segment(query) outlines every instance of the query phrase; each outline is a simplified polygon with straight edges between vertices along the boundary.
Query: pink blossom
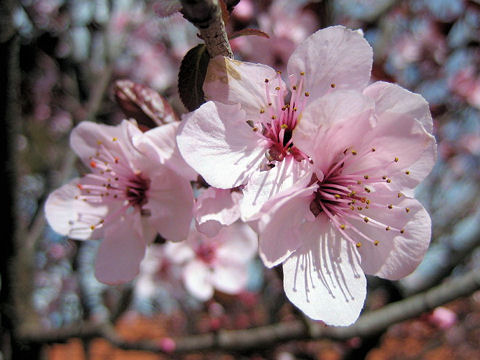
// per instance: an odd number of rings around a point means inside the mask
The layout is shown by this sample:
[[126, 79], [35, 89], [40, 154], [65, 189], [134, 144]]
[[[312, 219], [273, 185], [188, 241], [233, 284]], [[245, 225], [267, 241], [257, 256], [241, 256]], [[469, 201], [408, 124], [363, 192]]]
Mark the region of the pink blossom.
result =
[[101, 281], [110, 284], [116, 284], [130, 281], [138, 274], [140, 262], [144, 256], [146, 247], [154, 238], [157, 233], [166, 238], [175, 241], [182, 240], [187, 236], [192, 218], [193, 194], [188, 176], [192, 170], [180, 161], [174, 142], [174, 137], [178, 123], [168, 124], [143, 133], [131, 122], [125, 120], [118, 126], [101, 125], [89, 122], [83, 122], [72, 131], [70, 140], [71, 146], [91, 172], [81, 178], [77, 178], [50, 194], [45, 207], [47, 220], [53, 229], [59, 233], [78, 240], [95, 239], [102, 239], [96, 259], [95, 270], [96, 277]]
[[429, 322], [441, 329], [447, 330], [456, 324], [458, 320], [457, 315], [455, 312], [445, 307], [436, 307], [433, 311], [428, 317]]
[[179, 149], [185, 159], [211, 186], [226, 189], [245, 185], [242, 215], [244, 219], [250, 218], [269, 197], [287, 187], [299, 178], [309, 181], [305, 176], [309, 165], [308, 156], [292, 143], [292, 134], [304, 109], [313, 101], [335, 90], [363, 88], [368, 84], [372, 62], [372, 50], [360, 33], [338, 26], [318, 31], [302, 43], [290, 57], [287, 70], [289, 83], [288, 89], [278, 72], [265, 65], [241, 62], [222, 57], [218, 57], [210, 61], [204, 85], [205, 97], [210, 100], [194, 112], [185, 115], [177, 139]]
[[287, 297], [307, 315], [331, 325], [348, 325], [355, 321], [362, 309], [366, 293], [365, 273], [393, 280], [400, 279], [414, 270], [422, 259], [430, 242], [431, 228], [430, 217], [421, 204], [413, 198], [413, 189], [432, 169], [436, 154], [436, 144], [432, 134], [432, 122], [427, 103], [419, 96], [392, 84], [377, 82], [367, 87], [363, 92], [340, 90], [323, 97], [304, 110], [302, 120], [291, 137], [295, 145], [311, 155], [313, 166], [310, 182], [300, 181], [287, 190], [271, 198], [262, 208], [263, 214], [258, 222], [260, 256], [269, 268], [283, 262], [284, 286]]
[[246, 288], [248, 277], [248, 265], [256, 253], [257, 249], [257, 236], [247, 225], [237, 222], [227, 227], [223, 227], [216, 236], [209, 238], [193, 229], [186, 241], [175, 243], [166, 243], [165, 252], [172, 262], [183, 265], [183, 280], [186, 288], [192, 295], [200, 300], [205, 301], [211, 298], [215, 289], [228, 294], [237, 294]]

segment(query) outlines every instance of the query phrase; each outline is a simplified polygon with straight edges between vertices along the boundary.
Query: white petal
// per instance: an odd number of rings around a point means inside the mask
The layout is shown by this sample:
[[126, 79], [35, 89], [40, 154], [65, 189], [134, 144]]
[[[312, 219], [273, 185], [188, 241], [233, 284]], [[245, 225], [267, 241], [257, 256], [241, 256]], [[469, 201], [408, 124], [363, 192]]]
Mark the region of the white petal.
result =
[[344, 239], [334, 230], [324, 232], [324, 225], [320, 224], [321, 217], [317, 219], [316, 226], [311, 229], [317, 236], [310, 236], [308, 241], [283, 263], [284, 281], [284, 290], [290, 301], [312, 319], [321, 320], [328, 325], [337, 326], [347, 326], [356, 321], [364, 304], [366, 293], [366, 279], [359, 264], [359, 257], [354, 245]]
[[245, 113], [236, 106], [229, 106], [213, 102], [207, 102], [195, 111], [184, 116], [177, 140], [180, 151], [185, 160], [212, 186], [225, 189], [236, 187], [245, 183], [252, 172], [257, 171], [267, 148], [267, 141], [253, 132], [251, 127], [246, 122]]
[[208, 268], [203, 262], [194, 260], [186, 265], [184, 269], [183, 276], [185, 286], [191, 295], [200, 300], [205, 301], [209, 299], [213, 296], [213, 289], [211, 277], [211, 272]]
[[305, 73], [305, 79], [304, 90], [310, 92], [310, 96], [314, 99], [323, 96], [328, 92], [343, 89], [356, 89], [361, 91], [369, 82], [373, 59], [373, 50], [361, 34], [341, 26], [333, 26], [318, 31], [312, 35], [299, 45], [290, 58], [288, 63], [287, 70], [289, 75], [294, 75], [299, 79], [301, 71]]

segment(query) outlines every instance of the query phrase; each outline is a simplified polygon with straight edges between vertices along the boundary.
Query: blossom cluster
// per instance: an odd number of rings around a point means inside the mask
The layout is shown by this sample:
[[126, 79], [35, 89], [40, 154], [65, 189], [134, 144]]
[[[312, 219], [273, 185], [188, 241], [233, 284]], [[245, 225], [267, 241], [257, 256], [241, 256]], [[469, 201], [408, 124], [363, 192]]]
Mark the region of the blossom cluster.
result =
[[300, 44], [289, 58], [285, 71], [280, 72], [266, 65], [237, 61], [221, 56], [210, 60], [203, 87], [206, 102], [195, 111], [183, 115], [181, 122], [173, 122], [142, 132], [131, 118], [114, 127], [82, 122], [71, 134], [71, 146], [91, 172], [80, 179], [76, 179], [49, 195], [46, 206], [47, 219], [54, 230], [76, 239], [102, 239], [96, 262], [96, 277], [103, 282], [114, 285], [132, 280], [137, 276], [148, 245], [160, 236], [167, 241], [162, 255], [171, 262], [184, 265], [183, 277], [186, 288], [200, 300], [210, 299], [215, 289], [234, 295], [246, 287], [248, 262], [258, 253], [266, 268], [282, 265], [284, 290], [290, 301], [308, 316], [330, 325], [343, 326], [353, 323], [362, 311], [366, 295], [366, 274], [394, 280], [410, 274], [421, 261], [430, 243], [431, 223], [429, 215], [414, 195], [414, 188], [431, 172], [436, 156], [436, 145], [428, 103], [420, 96], [392, 83], [370, 81], [374, 53], [361, 32], [335, 26], [317, 31]]

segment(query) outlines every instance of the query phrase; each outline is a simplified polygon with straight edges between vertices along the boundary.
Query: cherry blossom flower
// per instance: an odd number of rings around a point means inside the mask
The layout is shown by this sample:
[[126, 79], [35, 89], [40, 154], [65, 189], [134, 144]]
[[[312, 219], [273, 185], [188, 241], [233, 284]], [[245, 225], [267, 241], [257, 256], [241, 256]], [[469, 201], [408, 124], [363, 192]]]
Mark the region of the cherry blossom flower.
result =
[[77, 178], [50, 194], [45, 205], [47, 221], [56, 232], [78, 240], [103, 239], [98, 250], [95, 266], [96, 277], [103, 283], [116, 284], [132, 280], [138, 273], [140, 263], [144, 256], [146, 247], [158, 233], [165, 238], [175, 241], [183, 240], [188, 234], [192, 218], [193, 194], [190, 183], [193, 171], [182, 162], [175, 147], [174, 136], [179, 123], [172, 123], [142, 133], [133, 122], [124, 120], [119, 126], [110, 126], [83, 122], [72, 131], [70, 140], [71, 146], [91, 172], [81, 178]]
[[204, 92], [207, 99], [212, 99], [195, 111], [185, 115], [177, 139], [179, 149], [185, 159], [211, 186], [227, 189], [245, 185], [242, 218], [250, 218], [271, 195], [282, 190], [298, 178], [304, 177], [309, 166], [308, 156], [292, 143], [292, 134], [304, 109], [313, 101], [333, 91], [343, 89], [362, 89], [368, 84], [372, 62], [372, 50], [360, 32], [350, 30], [341, 26], [337, 26], [318, 31], [303, 42], [290, 57], [287, 69], [289, 89], [278, 72], [266, 65], [235, 61], [224, 57], [218, 57], [210, 61], [204, 84]]
[[212, 297], [215, 289], [228, 294], [236, 294], [245, 289], [248, 279], [248, 265], [257, 252], [257, 237], [255, 233], [248, 225], [238, 222], [229, 226], [221, 228], [216, 236], [209, 238], [198, 231], [192, 230], [187, 240], [183, 242], [165, 244], [165, 254], [172, 262], [183, 266], [183, 279], [186, 289], [196, 298], [202, 301], [206, 301]]
[[363, 92], [339, 90], [321, 98], [307, 108], [292, 137], [294, 145], [310, 154], [313, 164], [310, 180], [301, 179], [288, 189], [275, 195], [263, 205], [258, 223], [260, 255], [266, 266], [271, 267], [283, 263], [284, 289], [288, 298], [307, 315], [331, 325], [348, 325], [356, 320], [362, 308], [366, 294], [366, 281], [364, 273], [394, 280], [400, 279], [413, 271], [422, 259], [429, 244], [431, 232], [431, 220], [425, 209], [413, 196], [413, 189], [432, 169], [436, 155], [436, 144], [432, 134], [432, 121], [427, 102], [421, 97], [393, 84], [378, 82], [367, 87]]

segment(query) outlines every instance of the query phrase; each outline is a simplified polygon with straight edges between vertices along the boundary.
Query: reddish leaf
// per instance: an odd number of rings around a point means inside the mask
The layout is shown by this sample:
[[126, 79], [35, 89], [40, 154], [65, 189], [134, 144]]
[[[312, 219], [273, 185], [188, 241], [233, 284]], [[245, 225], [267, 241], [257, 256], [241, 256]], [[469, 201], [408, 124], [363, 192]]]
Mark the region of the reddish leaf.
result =
[[179, 121], [178, 117], [168, 102], [156, 91], [144, 85], [135, 83], [129, 80], [117, 80], [114, 86], [114, 94], [117, 102], [126, 116], [135, 119], [140, 124], [150, 128], [156, 127], [168, 123]]

